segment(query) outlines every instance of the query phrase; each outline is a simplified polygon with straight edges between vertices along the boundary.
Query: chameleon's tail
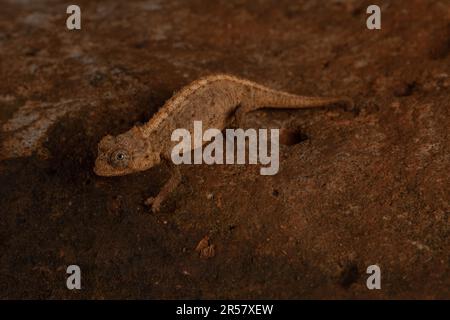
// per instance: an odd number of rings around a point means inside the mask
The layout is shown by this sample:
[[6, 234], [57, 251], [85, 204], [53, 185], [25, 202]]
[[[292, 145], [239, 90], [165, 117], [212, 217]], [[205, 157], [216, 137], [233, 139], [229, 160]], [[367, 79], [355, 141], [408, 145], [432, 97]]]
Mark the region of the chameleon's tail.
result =
[[252, 96], [249, 102], [249, 107], [248, 111], [264, 108], [287, 108], [294, 109], [309, 108], [322, 107], [332, 105], [341, 105], [347, 108], [353, 108], [353, 102], [350, 98], [344, 97], [320, 97], [300, 96], [270, 89], [264, 90], [257, 89], [252, 92]]

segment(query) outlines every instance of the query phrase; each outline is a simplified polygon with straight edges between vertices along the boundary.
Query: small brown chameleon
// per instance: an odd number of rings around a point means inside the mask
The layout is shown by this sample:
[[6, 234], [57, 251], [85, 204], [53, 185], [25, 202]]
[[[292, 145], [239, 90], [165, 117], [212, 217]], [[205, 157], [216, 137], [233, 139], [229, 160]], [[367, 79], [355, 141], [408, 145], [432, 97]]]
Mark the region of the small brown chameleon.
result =
[[[171, 133], [178, 128], [191, 128], [194, 120], [201, 121], [205, 127], [210, 128], [224, 129], [235, 120], [238, 125], [241, 121], [242, 117], [248, 112], [266, 107], [275, 108], [310, 108], [336, 104], [341, 104], [352, 107], [352, 102], [349, 98], [317, 97], [300, 96], [272, 89], [248, 80], [225, 74], [218, 74], [201, 78], [184, 87], [165, 103], [163, 107], [145, 124], [141, 126], [135, 126], [128, 131], [115, 137], [108, 135], [101, 140], [98, 146], [98, 156], [96, 160], [94, 170], [97, 175], [104, 176], [118, 176], [146, 170], [155, 166], [164, 161], [171, 165], [171, 151], [176, 142], [171, 142]], [[153, 212], [159, 211], [160, 205], [182, 180], [179, 171], [175, 166], [175, 172], [156, 197], [147, 199], [146, 204], [151, 205]]]

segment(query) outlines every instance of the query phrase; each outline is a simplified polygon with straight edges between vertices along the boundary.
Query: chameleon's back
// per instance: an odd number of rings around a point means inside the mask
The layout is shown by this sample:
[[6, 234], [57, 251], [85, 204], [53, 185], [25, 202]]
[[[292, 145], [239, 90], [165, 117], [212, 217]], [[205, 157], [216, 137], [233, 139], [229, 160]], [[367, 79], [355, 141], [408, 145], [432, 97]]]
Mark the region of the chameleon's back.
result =
[[239, 105], [242, 94], [243, 87], [226, 78], [220, 78], [212, 76], [198, 80], [185, 87], [175, 94], [146, 125], [149, 137], [152, 137], [153, 142], [158, 144], [163, 153], [170, 154], [171, 149], [179, 142], [171, 142], [171, 134], [176, 129], [182, 128], [186, 129], [191, 133], [191, 137], [194, 137], [194, 121], [202, 121], [203, 130], [214, 128], [221, 130], [225, 128], [229, 123], [236, 108]]
[[[267, 106], [278, 108], [302, 108], [319, 107], [339, 103], [352, 106], [352, 101], [346, 98], [324, 97], [310, 97], [296, 95], [281, 91], [271, 89], [251, 81], [224, 74], [220, 74], [199, 79], [186, 86], [172, 97], [145, 126], [144, 130], [145, 134], [151, 141], [155, 150], [159, 150], [168, 156], [176, 142], [171, 142], [171, 134], [176, 129], [183, 128], [189, 130], [193, 138], [194, 121], [202, 121], [203, 130], [214, 128], [221, 130], [227, 126], [234, 115], [238, 117], [244, 113]], [[237, 115], [235, 113], [236, 109], [241, 104]]]

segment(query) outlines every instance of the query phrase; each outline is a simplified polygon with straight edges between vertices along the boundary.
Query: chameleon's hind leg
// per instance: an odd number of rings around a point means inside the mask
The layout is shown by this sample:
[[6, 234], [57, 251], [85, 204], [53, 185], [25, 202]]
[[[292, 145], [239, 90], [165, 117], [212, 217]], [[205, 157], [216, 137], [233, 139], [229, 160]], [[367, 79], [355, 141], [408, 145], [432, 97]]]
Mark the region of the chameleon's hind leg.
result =
[[254, 109], [249, 105], [243, 103], [238, 106], [237, 107], [234, 112], [234, 125], [237, 127], [242, 127], [242, 125], [244, 122], [244, 118], [247, 113], [253, 111]]
[[181, 183], [182, 178], [179, 167], [170, 164], [169, 167], [171, 167], [171, 176], [161, 189], [157, 196], [148, 198], [145, 202], [146, 205], [150, 206], [153, 213], [159, 212], [161, 205], [168, 197], [177, 187]]

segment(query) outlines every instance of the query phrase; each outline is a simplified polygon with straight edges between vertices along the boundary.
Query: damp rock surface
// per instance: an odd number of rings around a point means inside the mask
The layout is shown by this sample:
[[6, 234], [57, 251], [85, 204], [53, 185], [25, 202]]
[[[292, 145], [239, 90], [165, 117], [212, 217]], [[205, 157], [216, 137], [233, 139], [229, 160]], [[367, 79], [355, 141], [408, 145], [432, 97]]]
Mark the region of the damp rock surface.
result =
[[[67, 31], [65, 1], [3, 1], [0, 13], [0, 277], [0, 298], [81, 299], [103, 298], [188, 299], [243, 298], [370, 298], [450, 298], [449, 180], [450, 148], [449, 136], [450, 84], [450, 8], [447, 0], [382, 1], [382, 30], [368, 31], [365, 25], [367, 1], [272, 1], [81, 1], [82, 30]], [[247, 127], [286, 129], [289, 134], [280, 149], [280, 172], [274, 176], [261, 176], [257, 165], [187, 165], [182, 167], [183, 181], [158, 214], [151, 214], [143, 202], [156, 194], [170, 174], [163, 165], [138, 174], [111, 178], [98, 177], [92, 172], [98, 141], [106, 134], [117, 135], [139, 122], [146, 122], [176, 90], [198, 77], [218, 72], [229, 73], [296, 94], [353, 97], [356, 109], [325, 108], [320, 110], [278, 111], [268, 110], [253, 112], [246, 120]], [[82, 291], [66, 289], [66, 268], [75, 263], [82, 271]], [[367, 267], [376, 263], [382, 271], [382, 290], [367, 290]], [[201, 259], [195, 247], [205, 236], [213, 243], [207, 259]]]

